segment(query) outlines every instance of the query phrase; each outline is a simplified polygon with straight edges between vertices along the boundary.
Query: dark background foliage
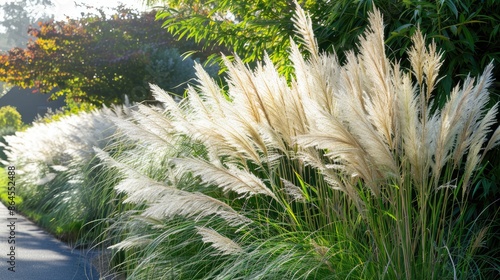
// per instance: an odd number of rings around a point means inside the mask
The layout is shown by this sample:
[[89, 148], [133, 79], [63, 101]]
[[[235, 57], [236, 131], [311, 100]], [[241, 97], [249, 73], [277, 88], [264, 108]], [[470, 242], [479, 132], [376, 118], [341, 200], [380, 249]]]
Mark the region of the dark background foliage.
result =
[[[319, 0], [297, 1], [305, 9], [311, 14], [315, 28], [315, 34], [323, 50], [334, 51], [343, 59], [343, 52], [354, 48], [358, 37], [364, 30], [367, 24], [368, 13], [376, 6], [383, 14], [386, 26], [387, 51], [391, 58], [405, 62], [406, 50], [411, 44], [411, 37], [419, 26], [429, 41], [434, 40], [440, 49], [444, 51], [444, 65], [440, 73], [444, 78], [440, 85], [437, 101], [442, 104], [451, 88], [468, 74], [475, 75], [481, 73], [485, 66], [492, 61], [499, 63], [500, 39], [499, 33], [500, 23], [500, 6], [496, 0], [475, 1], [471, 0], [457, 1], [448, 0], [438, 1], [391, 1], [385, 0], [357, 1], [341, 0], [335, 1]], [[215, 1], [185, 0], [149, 0], [149, 4], [162, 3], [167, 5], [157, 15], [171, 33], [180, 38], [193, 38], [197, 41], [203, 41], [206, 46], [222, 45], [239, 55], [246, 63], [261, 60], [265, 51], [269, 52], [272, 59], [285, 74], [290, 73], [287, 63], [289, 38], [295, 34], [291, 20], [295, 5], [293, 1], [284, 0], [255, 2], [222, 0]], [[492, 90], [495, 100], [499, 99], [498, 81]], [[496, 67], [495, 76], [500, 82], [500, 67]], [[226, 11], [232, 11], [230, 16]]]

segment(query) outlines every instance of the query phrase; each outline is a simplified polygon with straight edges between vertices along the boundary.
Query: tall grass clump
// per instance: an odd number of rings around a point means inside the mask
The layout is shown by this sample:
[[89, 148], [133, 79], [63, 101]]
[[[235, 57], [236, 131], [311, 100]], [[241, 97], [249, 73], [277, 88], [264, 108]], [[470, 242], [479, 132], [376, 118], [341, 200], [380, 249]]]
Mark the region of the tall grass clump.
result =
[[[116, 108], [114, 110], [108, 109], [95, 110], [90, 112], [64, 116], [57, 120], [47, 123], [42, 120], [25, 130], [14, 135], [5, 137], [5, 152], [8, 158], [2, 163], [6, 165], [15, 166], [17, 174], [16, 180], [18, 185], [16, 189], [16, 195], [24, 199], [18, 209], [34, 219], [62, 238], [74, 242], [78, 236], [80, 230], [85, 224], [98, 218], [105, 217], [99, 213], [105, 209], [104, 205], [99, 205], [99, 201], [109, 198], [105, 196], [106, 188], [103, 184], [99, 184], [99, 176], [102, 172], [98, 165], [99, 161], [95, 157], [94, 147], [99, 147], [103, 149], [108, 145], [116, 128], [109, 116], [122, 117], [128, 109]], [[112, 189], [108, 187], [108, 192], [113, 193]], [[112, 204], [109, 200], [105, 204]], [[95, 232], [94, 237], [100, 234]]]
[[122, 142], [135, 144], [128, 152], [115, 157], [99, 150], [99, 157], [124, 178], [114, 188], [126, 196], [125, 203], [136, 206], [135, 210], [126, 212], [112, 230], [125, 239], [111, 247], [123, 256], [122, 268], [131, 279], [483, 279], [499, 273], [498, 259], [492, 258], [495, 248], [484, 249], [493, 234], [490, 229], [492, 223], [478, 217], [472, 220], [466, 218], [468, 193], [480, 174], [483, 155], [500, 142], [500, 130], [491, 131], [497, 112], [497, 105], [486, 111], [492, 64], [477, 78], [469, 77], [454, 88], [442, 109], [435, 109], [433, 92], [440, 79], [438, 75], [442, 56], [435, 44], [426, 45], [424, 36], [418, 31], [413, 38], [413, 45], [408, 51], [411, 69], [402, 69], [399, 63], [386, 59], [383, 31], [383, 20], [377, 9], [369, 15], [370, 26], [360, 38], [357, 51], [346, 52], [347, 61], [342, 66], [334, 54], [320, 53], [311, 26], [311, 21], [299, 7], [293, 20], [300, 40], [291, 43], [290, 55], [294, 71], [291, 83], [280, 75], [268, 57], [254, 69], [250, 69], [240, 60], [225, 63], [228, 69], [227, 91], [223, 90], [197, 65], [199, 86], [189, 88], [187, 98], [178, 103], [158, 87], [152, 86], [153, 93], [164, 109], [139, 105], [129, 120], [115, 119]]

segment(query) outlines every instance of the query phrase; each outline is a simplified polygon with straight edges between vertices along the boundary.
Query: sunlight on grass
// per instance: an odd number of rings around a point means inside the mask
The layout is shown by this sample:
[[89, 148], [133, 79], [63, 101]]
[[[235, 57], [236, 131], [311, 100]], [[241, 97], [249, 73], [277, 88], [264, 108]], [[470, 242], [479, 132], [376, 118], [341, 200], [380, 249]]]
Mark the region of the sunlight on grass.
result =
[[[114, 124], [108, 119], [110, 115], [123, 116], [127, 109], [117, 107], [112, 110], [107, 108], [73, 115], [65, 115], [51, 122], [38, 121], [24, 131], [5, 137], [6, 143], [5, 153], [9, 159], [3, 164], [10, 164], [16, 166], [16, 198], [20, 203], [16, 203], [17, 210], [36, 222], [62, 239], [82, 243], [89, 243], [99, 236], [100, 232], [85, 232], [85, 225], [100, 218], [108, 217], [105, 203], [99, 201], [106, 199], [104, 186], [99, 181], [100, 167], [93, 151], [94, 146], [103, 148], [107, 146], [115, 130]], [[99, 194], [95, 197], [97, 188]], [[1, 195], [5, 198], [6, 192]], [[82, 231], [82, 236], [78, 236]]]
[[412, 71], [401, 69], [398, 63], [389, 61], [385, 56], [383, 21], [378, 10], [370, 14], [370, 26], [359, 40], [358, 51], [348, 52], [346, 64], [340, 64], [335, 55], [319, 53], [310, 20], [299, 7], [293, 20], [300, 38], [298, 43], [291, 42], [290, 56], [295, 72], [291, 82], [280, 76], [268, 57], [251, 70], [239, 60], [228, 62], [227, 91], [220, 88], [201, 67], [197, 67], [199, 86], [189, 89], [187, 98], [178, 103], [158, 87], [152, 86], [154, 97], [163, 104], [163, 109], [139, 105], [129, 120], [115, 119], [120, 139], [135, 145], [117, 157], [98, 150], [98, 157], [124, 177], [114, 188], [127, 196], [124, 202], [138, 207], [114, 218], [113, 233], [122, 235], [124, 240], [110, 247], [127, 256], [124, 262], [129, 279], [150, 279], [156, 277], [175, 279], [404, 279], [481, 278], [491, 272], [490, 261], [478, 251], [479, 245], [492, 236], [491, 224], [467, 217], [468, 210], [467, 198], [484, 154], [500, 142], [500, 128], [489, 137], [498, 107], [486, 108], [489, 98], [487, 90], [491, 83], [492, 64], [476, 79], [469, 77], [452, 91], [448, 101], [441, 110], [433, 108], [433, 91], [439, 81], [438, 74], [442, 55], [435, 44], [426, 45], [424, 36], [418, 31], [413, 37], [413, 45], [408, 51]]
[[[4, 168], [0, 167], [0, 200], [6, 205], [8, 205], [8, 202], [11, 201], [8, 197], [9, 197], [7, 189], [8, 184], [7, 184], [9, 180], [8, 179], [7, 174]], [[16, 206], [18, 206], [22, 204], [23, 200], [20, 196], [16, 195], [13, 200], [15, 202]]]
[[298, 37], [289, 51], [294, 71], [291, 82], [285, 79], [267, 57], [252, 69], [240, 60], [227, 61], [227, 88], [223, 89], [198, 65], [198, 86], [189, 88], [186, 98], [179, 102], [157, 86], [151, 85], [153, 95], [162, 106], [137, 105], [127, 111], [99, 112], [67, 117], [48, 124], [39, 124], [21, 134], [6, 137], [9, 146], [5, 153], [27, 174], [22, 178], [26, 209], [39, 211], [56, 232], [70, 234], [81, 228], [97, 246], [113, 252], [111, 263], [130, 279], [484, 279], [499, 272], [496, 248], [482, 248], [494, 235], [495, 219], [470, 216], [469, 194], [481, 176], [483, 155], [500, 143], [500, 129], [491, 130], [496, 121], [497, 105], [487, 109], [493, 68], [490, 64], [478, 78], [468, 77], [453, 89], [442, 109], [435, 109], [433, 92], [440, 80], [441, 54], [435, 44], [426, 45], [426, 38], [418, 31], [412, 38], [413, 45], [407, 50], [411, 69], [401, 69], [399, 63], [389, 61], [385, 53], [383, 19], [377, 9], [369, 16], [370, 26], [360, 38], [358, 48], [346, 54], [347, 60], [341, 64], [334, 54], [320, 53], [313, 31], [311, 20], [298, 5], [293, 21]]

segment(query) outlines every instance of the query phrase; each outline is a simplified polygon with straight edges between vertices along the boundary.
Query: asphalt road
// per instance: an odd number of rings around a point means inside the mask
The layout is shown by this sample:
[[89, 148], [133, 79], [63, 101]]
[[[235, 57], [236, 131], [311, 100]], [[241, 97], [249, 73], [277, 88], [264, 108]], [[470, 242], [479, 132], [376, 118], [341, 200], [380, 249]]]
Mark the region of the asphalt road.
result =
[[11, 212], [0, 202], [0, 280], [90, 280], [99, 279], [99, 274], [90, 264], [87, 254], [83, 253], [77, 249], [72, 249], [43, 230], [36, 225], [19, 214]]

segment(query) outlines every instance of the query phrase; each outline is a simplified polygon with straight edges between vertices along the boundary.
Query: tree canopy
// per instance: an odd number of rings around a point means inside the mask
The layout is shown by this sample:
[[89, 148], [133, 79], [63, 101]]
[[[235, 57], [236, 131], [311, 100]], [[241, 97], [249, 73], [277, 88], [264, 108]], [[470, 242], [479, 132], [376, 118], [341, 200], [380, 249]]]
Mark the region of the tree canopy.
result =
[[[262, 58], [263, 52], [267, 51], [271, 58], [281, 70], [286, 71], [289, 45], [289, 39], [294, 33], [291, 19], [295, 8], [293, 1], [284, 0], [272, 1], [242, 1], [220, 0], [216, 1], [190, 0], [174, 0], [162, 1], [148, 0], [147, 4], [152, 5], [159, 3], [167, 4], [158, 11], [157, 18], [163, 21], [166, 29], [179, 38], [191, 38], [198, 42], [202, 42], [206, 47], [225, 46], [232, 52], [237, 54], [246, 62], [252, 62]], [[311, 10], [315, 9], [318, 3], [313, 0], [298, 0], [305, 8]], [[211, 58], [216, 59], [218, 54], [216, 52]], [[231, 56], [230, 52], [224, 55]]]
[[32, 88], [43, 93], [48, 93], [57, 88], [56, 96], [66, 94], [67, 100], [82, 103], [90, 103], [98, 106], [123, 102], [125, 94], [132, 101], [141, 101], [149, 98], [148, 82], [155, 82], [149, 66], [157, 56], [153, 55], [158, 49], [175, 48], [183, 50], [196, 48], [192, 42], [175, 40], [155, 19], [155, 12], [140, 13], [121, 7], [109, 18], [104, 13], [87, 15], [80, 19], [68, 19], [64, 21], [51, 20], [39, 23], [37, 27], [31, 27], [27, 32], [35, 38], [29, 42], [25, 48], [15, 48], [0, 56], [0, 81], [26, 88]]
[[[444, 51], [442, 73], [445, 77], [439, 88], [439, 103], [443, 102], [453, 86], [467, 74], [478, 75], [490, 61], [500, 62], [500, 6], [494, 0], [478, 1], [415, 1], [411, 0], [401, 1], [376, 0], [372, 1], [331, 0], [297, 0], [298, 4], [310, 13], [313, 22], [315, 34], [321, 49], [336, 52], [341, 60], [345, 60], [344, 51], [354, 48], [358, 37], [364, 30], [367, 25], [368, 13], [376, 6], [383, 14], [385, 25], [387, 51], [390, 58], [405, 61], [406, 50], [411, 43], [411, 37], [419, 27], [429, 40], [434, 40], [439, 48]], [[265, 51], [269, 53], [271, 60], [280, 67], [281, 73], [286, 74], [290, 72], [287, 66], [289, 37], [294, 35], [293, 25], [291, 19], [296, 1], [286, 0], [269, 1], [219, 0], [212, 1], [194, 0], [147, 0], [148, 5], [164, 4], [163, 9], [159, 10], [157, 17], [164, 22], [167, 29], [179, 38], [186, 37], [200, 41], [205, 40], [206, 45], [224, 45], [237, 54], [246, 62], [251, 62], [262, 58]], [[496, 67], [494, 75], [500, 81], [500, 67]], [[409, 64], [402, 67], [410, 68]], [[493, 91], [499, 92], [494, 86]]]

